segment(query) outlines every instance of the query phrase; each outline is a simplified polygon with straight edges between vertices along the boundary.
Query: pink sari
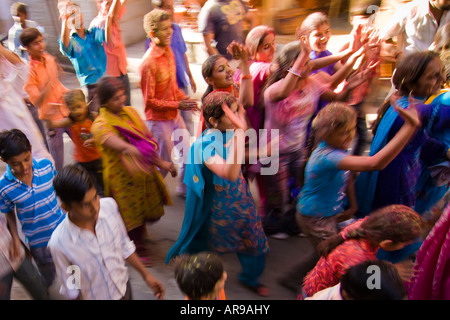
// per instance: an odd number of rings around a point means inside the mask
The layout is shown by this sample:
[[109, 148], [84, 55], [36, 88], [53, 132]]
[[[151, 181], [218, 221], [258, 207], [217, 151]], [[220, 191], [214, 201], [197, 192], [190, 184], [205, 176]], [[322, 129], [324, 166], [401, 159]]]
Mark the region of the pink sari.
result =
[[414, 268], [415, 272], [409, 289], [409, 300], [450, 300], [450, 205], [448, 205], [443, 214], [437, 222], [423, 243], [418, 253]]

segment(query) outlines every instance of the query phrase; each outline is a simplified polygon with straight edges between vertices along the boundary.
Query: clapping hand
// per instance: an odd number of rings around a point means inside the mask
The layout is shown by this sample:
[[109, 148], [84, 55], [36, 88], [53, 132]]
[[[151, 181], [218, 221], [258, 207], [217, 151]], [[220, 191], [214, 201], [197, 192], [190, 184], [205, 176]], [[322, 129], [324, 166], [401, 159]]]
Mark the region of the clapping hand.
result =
[[235, 127], [237, 129], [241, 129], [244, 131], [246, 131], [248, 127], [247, 125], [246, 112], [242, 104], [238, 104], [238, 108], [236, 112], [236, 113], [232, 111], [231, 110], [225, 102], [222, 105], [222, 110], [223, 110], [225, 114]]

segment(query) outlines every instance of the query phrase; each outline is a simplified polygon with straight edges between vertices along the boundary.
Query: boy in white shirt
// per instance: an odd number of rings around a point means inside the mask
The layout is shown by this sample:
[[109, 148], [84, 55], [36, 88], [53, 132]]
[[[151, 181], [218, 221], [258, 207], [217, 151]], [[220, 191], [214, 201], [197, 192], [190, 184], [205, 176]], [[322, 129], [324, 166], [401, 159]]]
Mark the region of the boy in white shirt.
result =
[[63, 168], [53, 180], [55, 191], [61, 202], [61, 207], [67, 212], [67, 216], [53, 233], [48, 245], [52, 254], [59, 279], [62, 283], [61, 292], [71, 299], [96, 300], [131, 300], [128, 269], [125, 262], [127, 262], [140, 273], [149, 287], [153, 289], [155, 296], [159, 299], [163, 299], [165, 290], [162, 284], [150, 274], [141, 262], [135, 252], [136, 247], [128, 236], [116, 202], [111, 198], [105, 198], [99, 199], [95, 186], [86, 170], [77, 165], [70, 165]]

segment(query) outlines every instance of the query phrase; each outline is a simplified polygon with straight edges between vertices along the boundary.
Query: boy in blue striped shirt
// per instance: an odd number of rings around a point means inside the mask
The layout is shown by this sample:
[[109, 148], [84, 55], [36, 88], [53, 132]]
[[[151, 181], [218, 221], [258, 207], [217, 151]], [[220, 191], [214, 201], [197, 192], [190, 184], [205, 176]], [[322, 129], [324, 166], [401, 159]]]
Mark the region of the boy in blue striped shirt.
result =
[[50, 252], [47, 247], [48, 242], [53, 231], [66, 216], [58, 204], [52, 182], [56, 172], [52, 162], [47, 159], [33, 159], [31, 153], [31, 146], [29, 141], [22, 131], [15, 129], [2, 131], [0, 135], [0, 159], [8, 164], [6, 170], [0, 179], [0, 210], [6, 217], [13, 241], [12, 252], [13, 257], [18, 254], [21, 246], [16, 223], [16, 213], [32, 255], [48, 287], [52, 284], [56, 273]]

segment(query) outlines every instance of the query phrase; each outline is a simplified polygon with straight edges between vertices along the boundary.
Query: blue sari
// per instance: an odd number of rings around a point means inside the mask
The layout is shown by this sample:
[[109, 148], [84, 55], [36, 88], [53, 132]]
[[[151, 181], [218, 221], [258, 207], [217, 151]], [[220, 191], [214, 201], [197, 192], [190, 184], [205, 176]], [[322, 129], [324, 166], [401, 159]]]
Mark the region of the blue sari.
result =
[[268, 243], [259, 217], [256, 212], [256, 207], [247, 184], [241, 173], [237, 181], [229, 181], [221, 178], [214, 174], [205, 165], [205, 161], [217, 154], [226, 160], [229, 150], [226, 146], [233, 135], [231, 131], [224, 133], [216, 130], [206, 129], [198, 139], [194, 142], [189, 151], [185, 172], [184, 182], [187, 188], [185, 214], [179, 238], [169, 251], [166, 258], [166, 264], [175, 256], [185, 253], [194, 253], [204, 251], [214, 251], [220, 254], [230, 252], [243, 253], [253, 256], [259, 256], [268, 252]]
[[[440, 159], [446, 152], [445, 144], [427, 135], [426, 129], [422, 126], [414, 135], [409, 142], [399, 154], [384, 169], [379, 171], [361, 172], [355, 182], [356, 192], [358, 203], [358, 217], [363, 217], [375, 210], [382, 207], [393, 204], [403, 204], [414, 208], [416, 200], [416, 187], [421, 169], [421, 165], [419, 157], [421, 149], [425, 142], [433, 143], [432, 153], [429, 157], [435, 159]], [[385, 146], [395, 135], [400, 129], [404, 122], [398, 115], [391, 105], [379, 125], [376, 133], [373, 139], [369, 155], [373, 156]], [[417, 108], [422, 124], [427, 124], [431, 118], [432, 110], [429, 105], [421, 104], [417, 104]], [[406, 108], [408, 105], [408, 97], [403, 97], [396, 101], [401, 108]]]
[[[420, 153], [425, 142], [429, 142], [431, 146], [429, 157], [435, 159], [440, 159], [445, 153], [446, 149], [445, 144], [428, 136], [426, 128], [422, 125], [409, 142], [394, 160], [383, 169], [379, 171], [361, 172], [355, 182], [355, 186], [358, 204], [358, 217], [363, 217], [375, 210], [391, 204], [403, 204], [413, 208], [416, 203], [416, 188], [421, 170]], [[384, 147], [393, 137], [404, 123], [395, 110], [390, 106], [379, 125], [371, 145], [370, 156], [374, 155]], [[380, 249], [377, 253], [377, 258], [396, 263], [403, 260], [418, 249], [422, 242], [418, 240], [400, 250], [390, 252]], [[423, 125], [429, 123], [432, 113], [432, 109], [429, 105], [421, 104], [416, 107]], [[397, 100], [397, 105], [404, 109], [408, 106], [408, 97], [403, 97]], [[448, 116], [446, 122], [448, 126]]]
[[[427, 143], [422, 150], [421, 155], [422, 169], [416, 189], [418, 195], [415, 210], [420, 214], [424, 214], [429, 210], [440, 200], [445, 196], [449, 189], [450, 184], [442, 185], [437, 185], [435, 178], [432, 177], [432, 173], [429, 167], [437, 164], [436, 162], [432, 162], [433, 159], [428, 159], [428, 155], [433, 152], [429, 150], [429, 144]], [[443, 92], [431, 101], [432, 115], [427, 127], [428, 135], [445, 143], [447, 149], [450, 147], [450, 128], [449, 124], [450, 112], [450, 92]], [[439, 159], [439, 162], [447, 160], [445, 159]]]

